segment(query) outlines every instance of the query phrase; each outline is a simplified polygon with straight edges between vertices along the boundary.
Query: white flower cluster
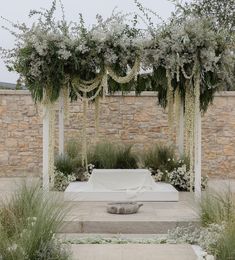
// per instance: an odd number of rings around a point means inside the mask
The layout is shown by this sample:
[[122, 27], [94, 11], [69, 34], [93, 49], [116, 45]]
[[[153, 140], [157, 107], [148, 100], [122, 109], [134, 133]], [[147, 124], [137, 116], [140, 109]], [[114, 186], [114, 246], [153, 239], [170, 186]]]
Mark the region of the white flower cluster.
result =
[[207, 227], [201, 227], [195, 228], [195, 226], [191, 225], [184, 227], [178, 227], [168, 232], [167, 240], [170, 244], [170, 242], [174, 243], [176, 241], [179, 243], [187, 243], [191, 244], [200, 245], [203, 249], [209, 253], [210, 253], [214, 254], [215, 246], [225, 228], [224, 224], [218, 225], [220, 224], [211, 224]]
[[58, 191], [64, 191], [70, 183], [75, 181], [76, 179], [75, 175], [73, 174], [67, 176], [63, 173], [59, 171], [57, 171], [55, 172], [54, 181], [54, 189]]
[[190, 173], [187, 169], [185, 164], [181, 165], [183, 166], [178, 167], [178, 168], [173, 170], [172, 172], [168, 173], [168, 177], [169, 183], [171, 183], [173, 186], [178, 188], [182, 190], [189, 190], [190, 188]]
[[[176, 188], [181, 191], [190, 191], [190, 172], [187, 168], [187, 166], [183, 160], [177, 160], [177, 161], [173, 158], [168, 158], [167, 161], [170, 162], [174, 162], [179, 166], [170, 171], [157, 169], [157, 170], [152, 176], [156, 182], [164, 181], [168, 182]], [[202, 177], [202, 189], [206, 189], [207, 183], [208, 178], [206, 177]], [[148, 169], [152, 172], [155, 172], [151, 169]]]

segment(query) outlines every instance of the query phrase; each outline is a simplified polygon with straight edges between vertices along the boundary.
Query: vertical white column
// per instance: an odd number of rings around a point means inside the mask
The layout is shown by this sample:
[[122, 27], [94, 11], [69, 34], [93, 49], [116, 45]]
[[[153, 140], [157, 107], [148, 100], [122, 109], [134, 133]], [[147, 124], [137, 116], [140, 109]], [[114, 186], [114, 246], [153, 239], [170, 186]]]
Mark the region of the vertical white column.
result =
[[184, 153], [184, 104], [181, 98], [180, 107], [180, 111], [179, 122], [178, 139], [178, 147], [179, 153], [182, 157]]
[[43, 188], [45, 191], [49, 191], [49, 110], [48, 106], [44, 105], [43, 106]]
[[201, 196], [201, 113], [199, 110], [199, 112], [195, 114], [195, 159], [194, 163], [195, 181], [195, 199], [200, 200]]
[[64, 98], [62, 90], [60, 95], [59, 102], [59, 125], [58, 123], [59, 127], [59, 154], [62, 155], [64, 154]]

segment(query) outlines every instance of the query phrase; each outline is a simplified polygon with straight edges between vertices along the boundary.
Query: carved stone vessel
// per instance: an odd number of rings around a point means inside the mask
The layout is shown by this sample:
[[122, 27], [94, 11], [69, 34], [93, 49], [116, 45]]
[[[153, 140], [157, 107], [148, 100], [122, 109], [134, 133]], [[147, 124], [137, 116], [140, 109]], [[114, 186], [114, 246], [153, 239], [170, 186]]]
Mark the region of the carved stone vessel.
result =
[[112, 202], [107, 205], [107, 212], [113, 214], [132, 214], [137, 213], [140, 207], [144, 205], [136, 202]]

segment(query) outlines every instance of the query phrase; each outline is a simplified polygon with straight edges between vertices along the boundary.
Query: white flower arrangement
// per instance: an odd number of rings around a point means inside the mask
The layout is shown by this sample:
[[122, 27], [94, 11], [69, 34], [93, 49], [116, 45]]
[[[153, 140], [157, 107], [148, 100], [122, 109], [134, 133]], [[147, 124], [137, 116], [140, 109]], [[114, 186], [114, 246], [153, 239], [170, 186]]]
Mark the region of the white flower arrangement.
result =
[[[5, 60], [9, 69], [19, 73], [21, 81], [23, 81], [30, 91], [34, 100], [43, 104], [54, 103], [59, 97], [61, 92], [66, 88], [68, 91], [66, 96], [72, 99], [79, 99], [83, 101], [84, 105], [83, 140], [83, 162], [87, 163], [86, 146], [86, 108], [88, 102], [108, 93], [108, 83], [111, 79], [120, 84], [126, 84], [137, 79], [141, 67], [154, 69], [151, 78], [158, 84], [159, 103], [164, 106], [168, 105], [168, 117], [171, 140], [173, 135], [173, 108], [175, 92], [183, 93], [177, 103], [184, 102], [185, 108], [186, 152], [190, 159], [190, 189], [192, 190], [193, 171], [194, 123], [194, 114], [206, 110], [221, 82], [231, 83], [231, 77], [234, 67], [234, 56], [228, 46], [224, 32], [216, 32], [213, 28], [213, 20], [189, 16], [180, 22], [175, 18], [169, 24], [165, 24], [156, 31], [149, 19], [148, 31], [135, 27], [138, 23], [138, 15], [135, 15], [131, 25], [128, 15], [114, 12], [108, 19], [104, 20], [101, 16], [97, 15], [97, 24], [90, 29], [85, 27], [82, 15], [79, 23], [70, 23], [65, 21], [62, 6], [63, 19], [56, 22], [53, 16], [56, 9], [56, 0], [54, 0], [50, 10], [40, 11], [31, 11], [29, 16], [39, 15], [39, 20], [30, 27], [23, 24], [9, 22], [15, 31], [7, 28], [16, 38], [16, 46], [11, 50], [1, 49], [2, 56]], [[54, 156], [50, 152], [50, 172], [52, 172]], [[50, 128], [52, 133], [54, 128], [53, 115]], [[101, 74], [102, 78], [97, 78], [97, 71]], [[54, 149], [53, 142], [50, 146], [50, 151]], [[144, 10], [138, 3], [139, 10]], [[49, 113], [54, 113], [52, 108]]]

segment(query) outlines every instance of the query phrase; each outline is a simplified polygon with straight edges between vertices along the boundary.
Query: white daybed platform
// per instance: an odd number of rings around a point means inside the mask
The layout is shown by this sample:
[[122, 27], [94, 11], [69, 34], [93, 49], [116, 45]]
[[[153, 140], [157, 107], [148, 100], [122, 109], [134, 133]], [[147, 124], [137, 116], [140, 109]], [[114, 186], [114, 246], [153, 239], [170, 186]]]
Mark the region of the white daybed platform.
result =
[[153, 179], [150, 172], [145, 169], [124, 170], [126, 169], [101, 169], [99, 170], [94, 170], [88, 182], [74, 182], [70, 183], [64, 193], [64, 197], [65, 201], [156, 201], [162, 202], [167, 201], [179, 201], [179, 194], [177, 190], [171, 185], [167, 183], [160, 182], [156, 183]]

